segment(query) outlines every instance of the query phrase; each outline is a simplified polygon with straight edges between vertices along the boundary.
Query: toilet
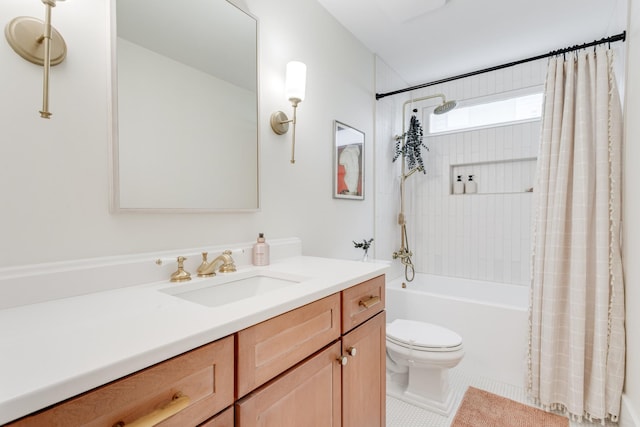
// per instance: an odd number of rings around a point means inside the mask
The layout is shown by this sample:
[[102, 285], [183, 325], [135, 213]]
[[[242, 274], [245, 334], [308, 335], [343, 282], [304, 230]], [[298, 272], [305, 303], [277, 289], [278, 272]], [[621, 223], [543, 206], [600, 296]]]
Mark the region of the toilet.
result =
[[387, 394], [404, 401], [444, 416], [450, 414], [453, 404], [453, 394], [449, 387], [448, 370], [458, 365], [464, 355], [462, 339], [458, 334], [446, 328], [428, 323], [402, 319], [397, 319], [386, 325], [387, 381]]

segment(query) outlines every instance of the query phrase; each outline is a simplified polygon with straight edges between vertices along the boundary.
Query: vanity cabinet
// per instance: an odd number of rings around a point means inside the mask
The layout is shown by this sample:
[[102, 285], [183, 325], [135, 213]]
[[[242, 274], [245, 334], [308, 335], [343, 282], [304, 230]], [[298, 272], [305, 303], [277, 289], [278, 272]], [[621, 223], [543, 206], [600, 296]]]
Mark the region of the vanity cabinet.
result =
[[[7, 427], [73, 426], [116, 427], [136, 426], [263, 427], [385, 427], [385, 279], [382, 275], [247, 328], [227, 337], [203, 346], [8, 424]], [[146, 424], [136, 424], [145, 419]]]
[[[168, 427], [196, 426], [206, 421], [219, 412], [233, 404], [234, 376], [234, 336], [230, 336], [173, 358], [101, 387], [9, 424], [8, 427], [67, 427], [74, 426], [117, 427], [131, 425], [134, 421], [153, 418], [157, 426]], [[225, 427], [230, 424], [210, 424]]]
[[[379, 276], [324, 299], [269, 320], [238, 333], [238, 370], [237, 375], [240, 400], [236, 404], [236, 427], [295, 427], [299, 426], [312, 427], [342, 426], [347, 427], [385, 427], [385, 345], [384, 276]], [[289, 362], [302, 360], [317, 351], [317, 353], [295, 366]], [[251, 386], [272, 380], [252, 392]], [[295, 367], [278, 376], [278, 374], [291, 366]]]

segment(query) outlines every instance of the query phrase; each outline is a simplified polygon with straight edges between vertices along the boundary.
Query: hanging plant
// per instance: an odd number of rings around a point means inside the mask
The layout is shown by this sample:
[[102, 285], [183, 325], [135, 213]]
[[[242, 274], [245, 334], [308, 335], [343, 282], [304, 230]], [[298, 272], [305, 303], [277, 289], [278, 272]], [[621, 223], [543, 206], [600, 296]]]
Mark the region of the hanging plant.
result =
[[421, 125], [415, 114], [411, 116], [408, 132], [407, 130], [403, 135], [395, 137], [395, 153], [392, 161], [394, 162], [402, 155], [406, 161], [407, 166], [411, 171], [415, 168], [420, 168], [422, 172], [426, 174], [426, 170], [424, 166], [424, 161], [422, 157], [422, 147], [429, 151], [429, 149], [423, 142], [423, 130]]

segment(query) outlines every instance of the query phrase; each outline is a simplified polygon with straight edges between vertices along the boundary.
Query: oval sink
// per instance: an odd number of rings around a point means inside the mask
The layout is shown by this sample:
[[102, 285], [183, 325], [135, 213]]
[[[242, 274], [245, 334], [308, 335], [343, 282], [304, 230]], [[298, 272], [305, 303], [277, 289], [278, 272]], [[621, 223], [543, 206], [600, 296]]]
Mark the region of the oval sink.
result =
[[249, 276], [222, 278], [205, 279], [195, 283], [162, 289], [161, 292], [189, 301], [211, 307], [215, 307], [232, 303], [297, 284], [307, 279], [302, 277], [266, 272], [257, 272]]

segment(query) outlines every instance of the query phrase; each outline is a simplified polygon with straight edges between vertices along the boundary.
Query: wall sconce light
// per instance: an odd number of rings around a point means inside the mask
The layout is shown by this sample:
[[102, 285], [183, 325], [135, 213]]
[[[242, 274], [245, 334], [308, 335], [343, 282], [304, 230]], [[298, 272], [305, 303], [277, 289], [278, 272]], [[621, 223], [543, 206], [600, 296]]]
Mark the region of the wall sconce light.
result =
[[292, 146], [291, 163], [295, 163], [295, 140], [296, 112], [298, 104], [303, 101], [305, 97], [306, 77], [306, 66], [303, 62], [292, 61], [287, 64], [286, 68], [285, 89], [285, 93], [288, 99], [291, 103], [293, 107], [293, 118], [289, 119], [287, 115], [281, 111], [274, 112], [271, 116], [270, 122], [273, 130], [276, 134], [281, 135], [287, 133], [289, 128], [289, 123], [293, 124], [292, 139]]
[[50, 118], [51, 114], [48, 110], [49, 88], [49, 78], [50, 66], [57, 65], [65, 59], [67, 50], [64, 40], [58, 31], [51, 26], [51, 9], [56, 6], [56, 2], [65, 0], [41, 0], [45, 7], [45, 21], [30, 17], [21, 16], [10, 21], [5, 28], [5, 36], [8, 42], [15, 52], [26, 60], [35, 64], [44, 66], [43, 83], [43, 105], [40, 114], [42, 118]]

